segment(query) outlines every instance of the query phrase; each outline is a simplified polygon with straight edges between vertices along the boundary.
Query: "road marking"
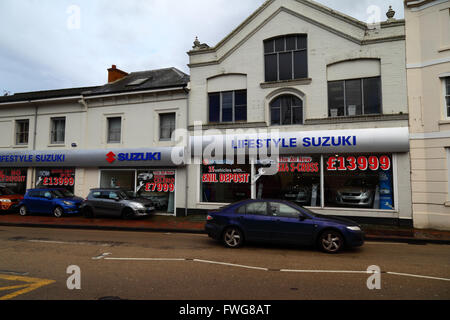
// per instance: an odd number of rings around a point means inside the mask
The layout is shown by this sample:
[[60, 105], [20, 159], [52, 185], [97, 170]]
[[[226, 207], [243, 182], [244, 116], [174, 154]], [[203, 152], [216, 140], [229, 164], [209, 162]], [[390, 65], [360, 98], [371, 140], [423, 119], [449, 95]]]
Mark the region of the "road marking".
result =
[[111, 247], [115, 245], [114, 243], [110, 243], [106, 242], [107, 243], [97, 242], [83, 242], [75, 241], [71, 242], [63, 241], [43, 240], [35, 240], [31, 239], [33, 240], [27, 240], [28, 242], [35, 243], [54, 244], [71, 245], [75, 245], [92, 246]]
[[215, 264], [228, 266], [237, 267], [241, 268], [258, 270], [265, 271], [269, 271], [269, 269], [268, 268], [256, 267], [243, 265], [220, 262], [210, 261], [207, 260], [193, 259], [194, 262], [198, 262], [211, 264]]
[[419, 275], [409, 274], [403, 273], [391, 272], [387, 272], [387, 274], [402, 276], [412, 277], [419, 278], [435, 280], [448, 281], [450, 281], [450, 279], [446, 278], [435, 277]]
[[19, 290], [1, 297], [0, 296], [0, 300], [9, 300], [17, 297], [17, 296], [25, 294], [51, 284], [55, 282], [54, 280], [40, 279], [20, 276], [4, 275], [0, 274], [0, 279], [8, 281], [25, 282], [25, 285], [20, 285], [4, 287], [0, 288], [0, 291], [12, 290], [17, 289], [22, 289]]
[[104, 253], [96, 257], [93, 257], [92, 260], [100, 260], [112, 254], [110, 253]]
[[[274, 269], [262, 267], [252, 266], [237, 264], [222, 262], [206, 260], [199, 259], [177, 258], [115, 258], [105, 257], [104, 260], [115, 261], [148, 261], [152, 262], [165, 261], [186, 261], [227, 266], [239, 268], [250, 269], [261, 271], [275, 272], [298, 273], [316, 273], [345, 274], [373, 274], [375, 273], [370, 271], [344, 270], [320, 270], [282, 269]], [[380, 273], [401, 276], [406, 276], [427, 279], [446, 281], [450, 281], [450, 279], [437, 277], [426, 276], [410, 274], [403, 273], [389, 272], [383, 271]]]
[[187, 259], [181, 258], [104, 258], [104, 260], [127, 261], [187, 261]]

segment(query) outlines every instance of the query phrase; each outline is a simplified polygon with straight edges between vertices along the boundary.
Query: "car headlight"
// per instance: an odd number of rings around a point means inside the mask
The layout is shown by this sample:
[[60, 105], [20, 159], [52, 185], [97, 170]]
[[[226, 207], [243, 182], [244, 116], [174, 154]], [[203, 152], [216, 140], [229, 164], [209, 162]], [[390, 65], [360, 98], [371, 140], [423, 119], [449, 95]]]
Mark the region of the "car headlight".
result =
[[72, 206], [75, 204], [73, 202], [65, 201], [63, 201], [64, 204], [68, 206]]
[[347, 229], [353, 231], [361, 231], [361, 228], [357, 226], [348, 226]]
[[11, 203], [11, 200], [7, 199], [0, 199], [0, 202], [7, 203]]
[[134, 202], [132, 203], [130, 203], [130, 205], [133, 209], [137, 210], [141, 210], [145, 209], [144, 205], [140, 203]]

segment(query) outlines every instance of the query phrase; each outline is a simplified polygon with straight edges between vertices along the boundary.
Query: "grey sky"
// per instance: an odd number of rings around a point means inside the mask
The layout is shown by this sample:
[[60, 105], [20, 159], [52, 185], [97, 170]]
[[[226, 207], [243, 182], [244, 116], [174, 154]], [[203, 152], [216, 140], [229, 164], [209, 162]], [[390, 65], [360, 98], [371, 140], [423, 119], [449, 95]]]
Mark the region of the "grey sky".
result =
[[[126, 72], [147, 70], [174, 66], [188, 74], [188, 57], [186, 53], [192, 46], [195, 36], [199, 36], [201, 42], [214, 46], [262, 4], [263, 0], [93, 0], [0, 0], [0, 96], [5, 89], [12, 93], [41, 90], [100, 85], [105, 83], [107, 78], [107, 70], [113, 63]], [[322, 4], [365, 22], [371, 14], [366, 11], [372, 4], [380, 7], [383, 21], [390, 4], [397, 13], [396, 18], [403, 18], [403, 7], [402, 0], [317, 0]], [[80, 9], [80, 28], [77, 28], [77, 12], [69, 10], [74, 5]]]

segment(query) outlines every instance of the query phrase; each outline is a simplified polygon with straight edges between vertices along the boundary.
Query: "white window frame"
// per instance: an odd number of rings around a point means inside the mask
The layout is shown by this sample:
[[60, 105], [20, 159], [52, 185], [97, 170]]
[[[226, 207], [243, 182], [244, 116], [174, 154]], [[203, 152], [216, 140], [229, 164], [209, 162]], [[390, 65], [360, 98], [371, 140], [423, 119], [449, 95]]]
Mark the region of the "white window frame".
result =
[[[16, 119], [14, 125], [14, 145], [23, 147], [24, 146], [28, 146], [30, 141], [30, 120], [28, 119]], [[19, 131], [18, 133], [19, 128], [19, 124], [26, 122], [28, 123], [28, 131], [27, 142], [22, 143], [18, 141], [18, 137]]]
[[[50, 145], [65, 145], [66, 139], [66, 128], [67, 120], [65, 116], [60, 116], [62, 117], [54, 117], [50, 118]], [[54, 125], [55, 121], [61, 121], [59, 120], [64, 120], [64, 140], [62, 141], [55, 141], [53, 140], [54, 134]]]
[[[158, 114], [159, 120], [158, 128], [159, 128], [158, 134], [159, 140], [159, 141], [164, 142], [171, 141], [171, 137], [172, 137], [173, 133], [177, 128], [177, 114], [174, 110], [174, 112], [162, 112]], [[170, 138], [162, 138], [161, 136], [162, 126], [162, 116], [166, 116], [169, 115], [173, 115], [174, 117], [174, 124], [175, 124], [173, 129], [175, 129], [171, 132], [171, 136]]]
[[[123, 140], [123, 116], [121, 115], [107, 115], [106, 118], [106, 143], [109, 144], [122, 144]], [[118, 141], [110, 141], [110, 122], [109, 124], [110, 119], [114, 119], [116, 118], [120, 118], [121, 123], [120, 130], [120, 140]]]

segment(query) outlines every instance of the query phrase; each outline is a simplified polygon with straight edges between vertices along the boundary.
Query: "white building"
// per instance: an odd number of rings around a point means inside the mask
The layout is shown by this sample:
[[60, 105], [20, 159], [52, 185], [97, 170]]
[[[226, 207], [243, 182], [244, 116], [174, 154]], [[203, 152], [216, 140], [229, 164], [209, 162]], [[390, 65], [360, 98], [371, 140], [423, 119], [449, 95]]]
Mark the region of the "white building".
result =
[[[189, 209], [197, 210], [214, 209], [236, 200], [249, 197], [280, 198], [297, 202], [320, 213], [356, 217], [366, 220], [412, 225], [409, 146], [408, 139], [408, 113], [405, 56], [405, 22], [391, 17], [377, 26], [371, 26], [311, 1], [303, 0], [269, 0], [213, 48], [196, 40], [189, 54], [190, 60], [191, 87], [189, 105], [189, 129], [194, 132], [196, 121], [203, 122], [203, 135], [228, 136], [226, 146], [236, 150], [246, 149], [249, 153], [264, 146], [268, 138], [274, 138], [270, 131], [277, 130], [281, 139], [280, 156], [290, 155], [294, 157], [280, 157], [280, 173], [270, 176], [263, 176], [256, 180], [260, 167], [257, 159], [248, 158], [246, 164], [239, 165], [232, 159], [212, 159], [188, 166], [189, 184], [188, 197]], [[230, 178], [229, 173], [239, 173], [235, 178], [251, 177], [242, 184]], [[266, 132], [261, 136], [245, 134], [245, 129]], [[202, 138], [194, 138], [193, 150]], [[203, 142], [205, 151], [207, 143], [207, 136]]]
[[[129, 190], [142, 192], [162, 203], [160, 212], [181, 215], [214, 209], [243, 198], [274, 198], [290, 200], [320, 213], [353, 217], [365, 221], [412, 226], [408, 115], [405, 55], [405, 21], [391, 18], [377, 26], [371, 26], [311, 1], [303, 0], [268, 0], [259, 9], [213, 48], [196, 40], [189, 54], [190, 77], [174, 69], [127, 74], [114, 67], [110, 69], [110, 84], [100, 87], [22, 94], [0, 98], [0, 170], [8, 180], [26, 180], [15, 186], [19, 191], [39, 185], [69, 184], [78, 195], [85, 196], [91, 187], [120, 186]], [[177, 128], [189, 130], [190, 139], [180, 144], [178, 135], [169, 139], [170, 134]], [[266, 151], [269, 145], [272, 161], [254, 155], [259, 151]], [[266, 174], [272, 164], [277, 169], [273, 175]], [[232, 151], [220, 155], [227, 148]]]

